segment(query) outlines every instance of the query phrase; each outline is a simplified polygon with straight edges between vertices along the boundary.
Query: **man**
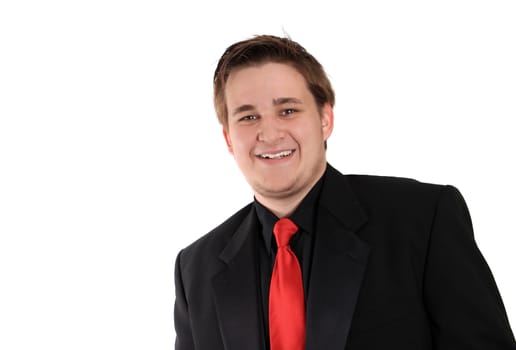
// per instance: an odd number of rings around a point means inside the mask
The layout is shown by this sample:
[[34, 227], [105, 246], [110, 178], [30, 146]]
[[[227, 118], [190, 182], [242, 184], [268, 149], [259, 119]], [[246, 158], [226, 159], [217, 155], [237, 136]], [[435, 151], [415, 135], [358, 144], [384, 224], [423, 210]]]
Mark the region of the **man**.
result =
[[333, 128], [334, 93], [322, 66], [297, 43], [287, 38], [259, 36], [231, 45], [220, 59], [214, 77], [214, 98], [216, 110], [228, 148], [254, 192], [255, 200], [212, 231], [179, 253], [176, 264], [176, 290], [175, 321], [177, 350], [260, 349], [283, 350], [364, 349], [515, 350], [516, 346], [501, 299], [490, 271], [475, 243], [467, 207], [459, 192], [454, 187], [420, 183], [414, 180], [373, 176], [343, 175], [326, 163], [325, 149]]

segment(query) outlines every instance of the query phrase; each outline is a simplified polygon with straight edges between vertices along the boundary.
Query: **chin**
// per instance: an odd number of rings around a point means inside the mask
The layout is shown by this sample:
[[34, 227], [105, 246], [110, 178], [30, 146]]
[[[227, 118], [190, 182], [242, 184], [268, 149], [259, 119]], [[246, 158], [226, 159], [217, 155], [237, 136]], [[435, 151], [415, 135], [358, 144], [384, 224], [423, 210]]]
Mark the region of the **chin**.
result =
[[283, 182], [281, 183], [276, 183], [274, 184], [270, 183], [266, 185], [260, 184], [254, 186], [254, 192], [259, 193], [261, 196], [271, 198], [283, 198], [288, 197], [298, 192], [296, 189], [295, 183], [289, 182]]

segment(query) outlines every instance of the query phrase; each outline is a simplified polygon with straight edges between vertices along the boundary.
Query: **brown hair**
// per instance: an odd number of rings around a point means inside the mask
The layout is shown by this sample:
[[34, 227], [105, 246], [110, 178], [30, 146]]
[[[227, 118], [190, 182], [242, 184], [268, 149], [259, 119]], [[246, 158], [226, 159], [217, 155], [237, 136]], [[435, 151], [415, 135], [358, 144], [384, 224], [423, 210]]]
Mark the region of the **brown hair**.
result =
[[328, 102], [333, 108], [335, 101], [335, 95], [330, 82], [321, 64], [299, 44], [289, 38], [284, 38], [268, 35], [260, 35], [249, 39], [238, 42], [228, 47], [219, 60], [217, 67], [214, 74], [213, 84], [214, 88], [214, 103], [217, 116], [220, 123], [226, 128], [228, 115], [225, 94], [226, 83], [231, 72], [236, 68], [260, 65], [269, 62], [285, 63], [291, 65], [305, 78], [308, 88], [314, 97], [319, 109]]

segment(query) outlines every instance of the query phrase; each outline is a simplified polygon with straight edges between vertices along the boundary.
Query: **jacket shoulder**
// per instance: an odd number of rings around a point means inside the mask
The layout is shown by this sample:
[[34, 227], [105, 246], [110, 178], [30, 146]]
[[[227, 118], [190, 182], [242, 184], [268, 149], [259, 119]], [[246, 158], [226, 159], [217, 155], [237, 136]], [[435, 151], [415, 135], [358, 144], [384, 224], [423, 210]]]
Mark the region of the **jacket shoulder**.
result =
[[238, 211], [219, 225], [180, 251], [181, 259], [185, 262], [197, 260], [198, 257], [203, 260], [217, 257], [227, 244], [243, 221], [251, 213], [253, 206], [252, 202]]
[[439, 193], [446, 187], [452, 187], [452, 186], [440, 184], [424, 182], [411, 178], [390, 176], [366, 175], [351, 174], [346, 176], [353, 190], [359, 193], [368, 194], [368, 193], [375, 194], [375, 198], [380, 194], [386, 195], [407, 196], [417, 196]]
[[382, 213], [381, 215], [389, 215], [408, 214], [419, 215], [425, 213], [430, 216], [434, 212], [444, 193], [449, 192], [454, 192], [459, 193], [455, 187], [447, 185], [423, 182], [411, 178], [388, 176], [366, 175], [359, 175], [353, 174], [346, 176], [354, 194], [363, 207], [370, 212]]

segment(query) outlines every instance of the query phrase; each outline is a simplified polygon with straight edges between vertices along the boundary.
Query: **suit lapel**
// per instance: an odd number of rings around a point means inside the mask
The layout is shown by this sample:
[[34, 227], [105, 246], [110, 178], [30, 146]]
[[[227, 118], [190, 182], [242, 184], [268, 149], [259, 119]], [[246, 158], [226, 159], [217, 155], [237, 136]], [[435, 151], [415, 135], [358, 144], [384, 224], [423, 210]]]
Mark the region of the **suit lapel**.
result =
[[253, 208], [237, 230], [228, 244], [219, 257], [225, 262], [226, 266], [221, 272], [214, 277], [212, 281], [214, 300], [225, 350], [239, 350], [243, 349], [256, 350], [261, 350], [265, 348], [261, 317], [261, 304], [259, 296], [256, 249], [256, 216]]
[[369, 246], [358, 238], [355, 234], [367, 219], [365, 214], [356, 200], [345, 177], [328, 165], [328, 169], [323, 190], [321, 194], [319, 211], [317, 217], [317, 234], [314, 248], [309, 293], [307, 303], [307, 339], [306, 350], [327, 349], [344, 349], [366, 266], [369, 252]]

